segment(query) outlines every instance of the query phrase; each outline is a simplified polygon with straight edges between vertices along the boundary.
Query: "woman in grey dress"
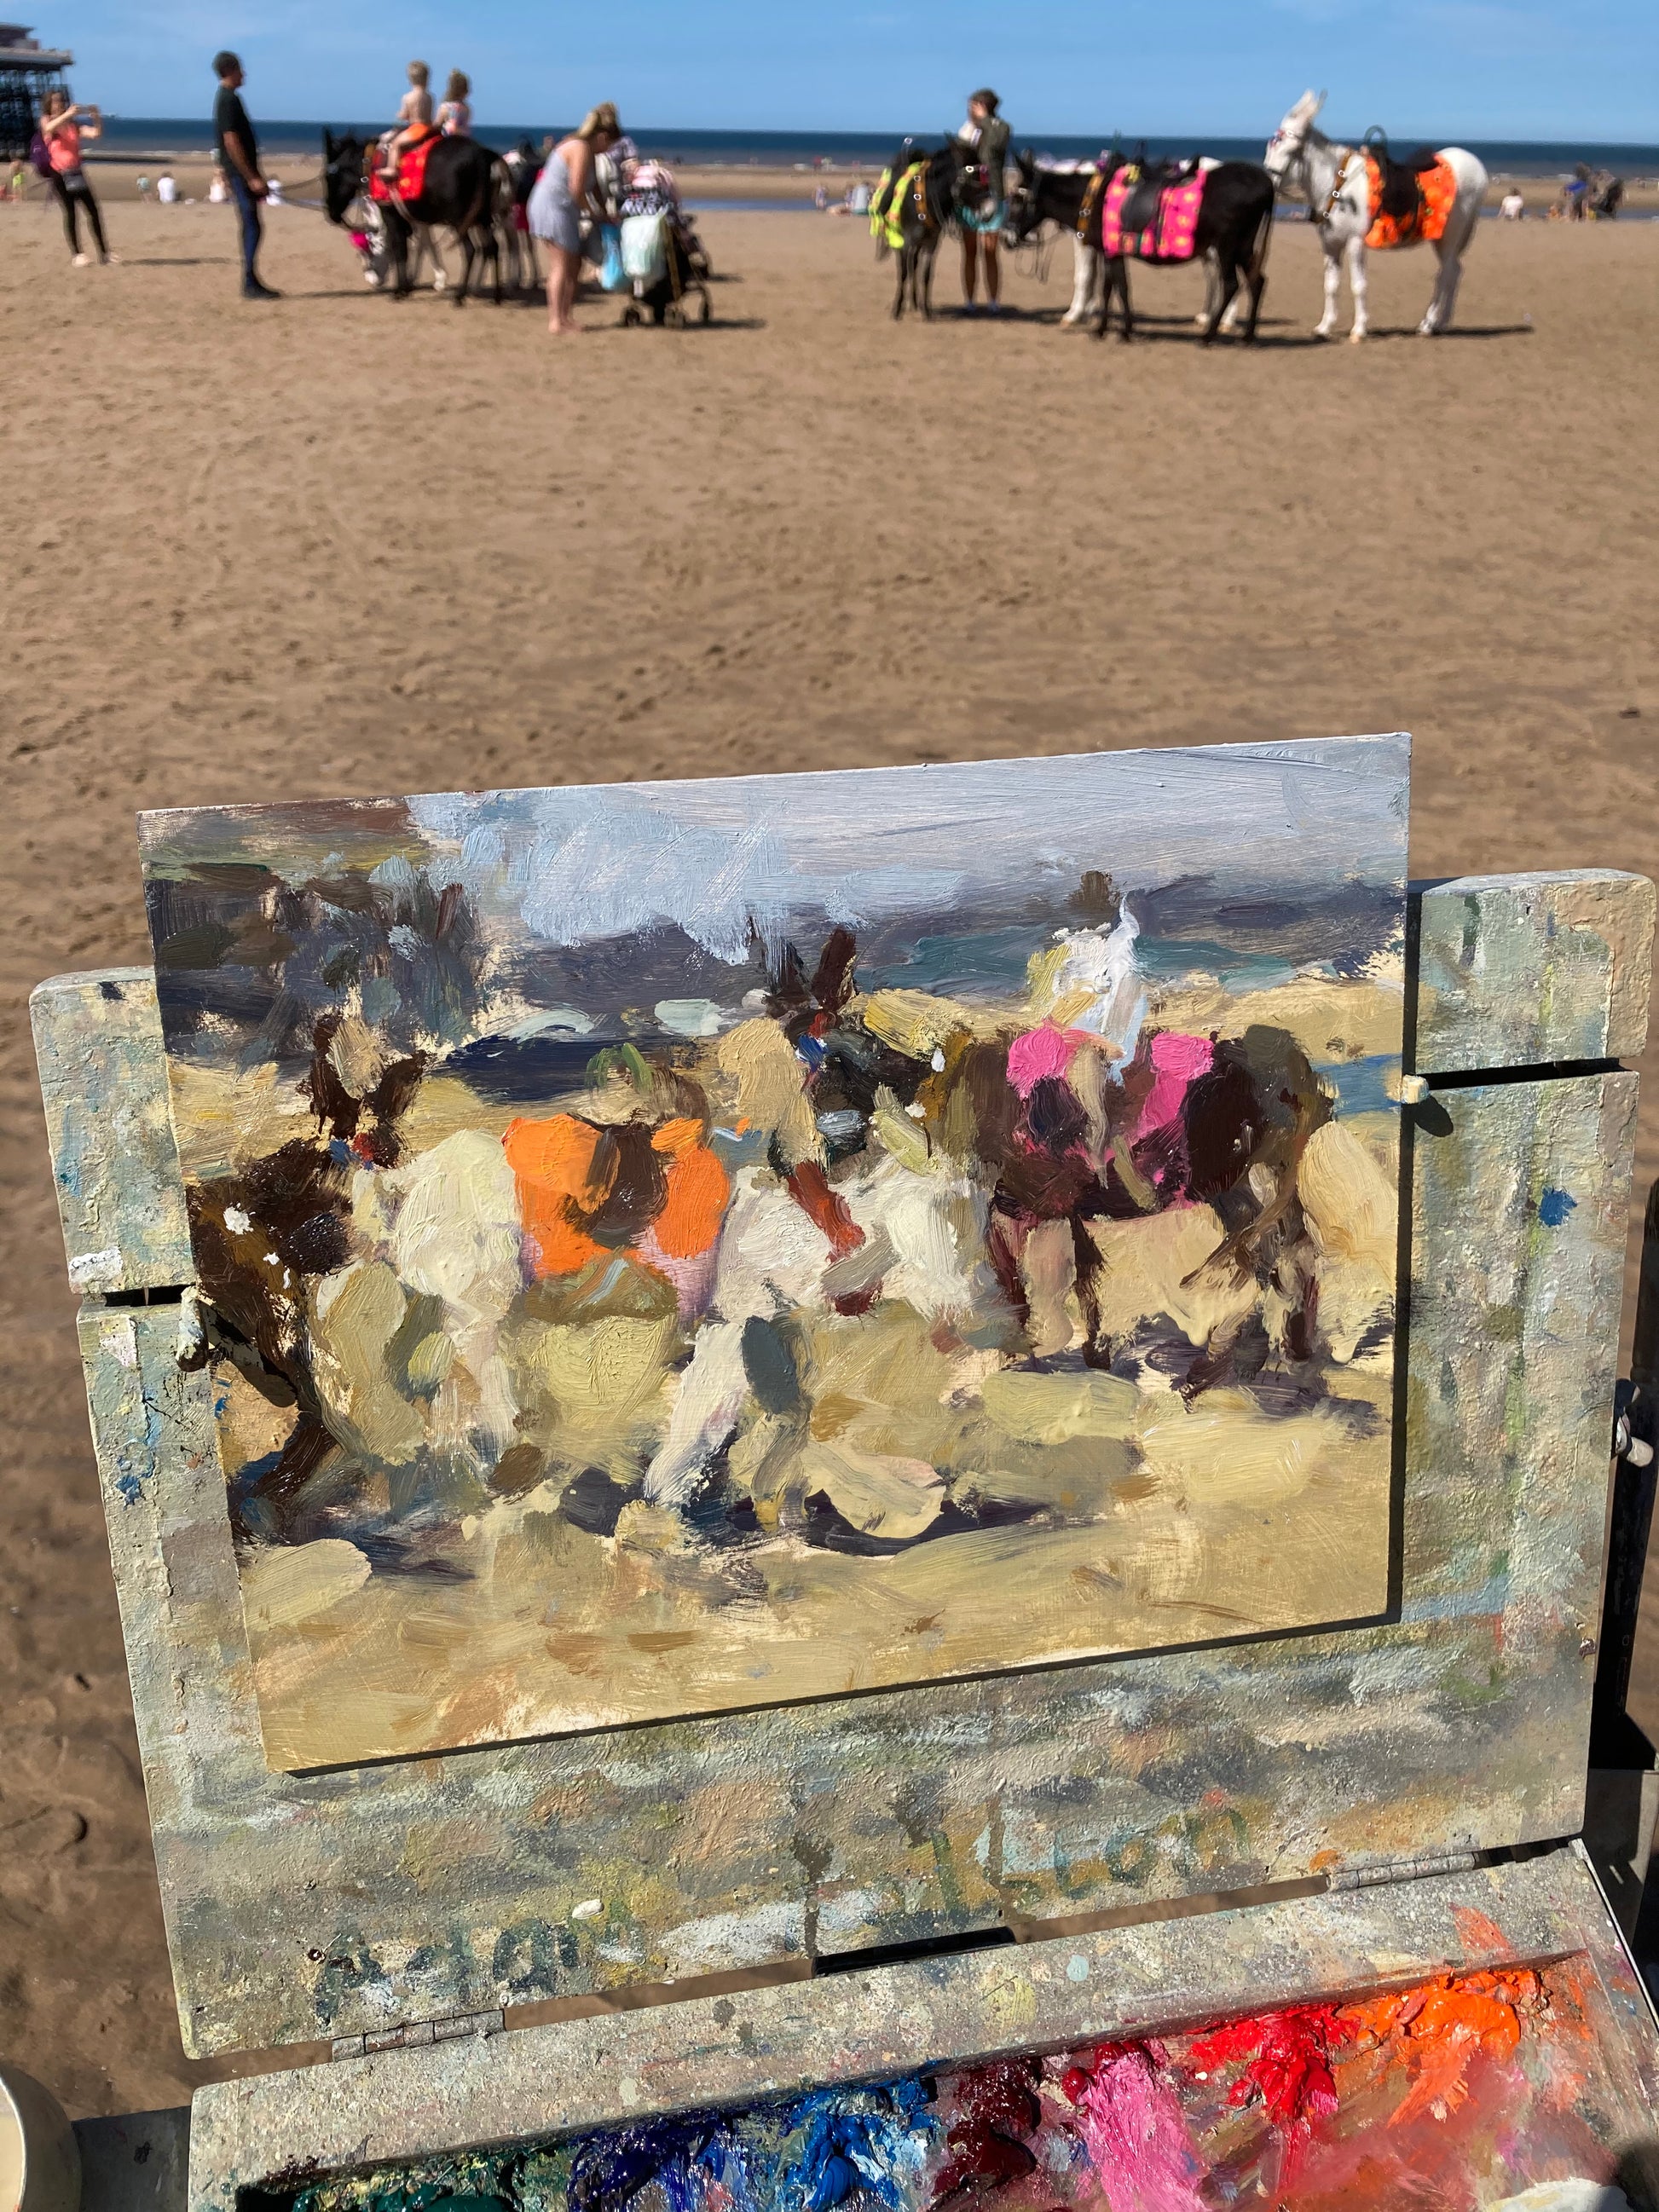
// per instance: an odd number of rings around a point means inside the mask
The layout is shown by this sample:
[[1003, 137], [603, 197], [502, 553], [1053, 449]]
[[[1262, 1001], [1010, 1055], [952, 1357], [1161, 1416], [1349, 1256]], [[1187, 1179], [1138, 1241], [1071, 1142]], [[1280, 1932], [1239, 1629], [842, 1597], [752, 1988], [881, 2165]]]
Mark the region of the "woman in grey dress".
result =
[[598, 220], [602, 214], [595, 196], [595, 159], [617, 143], [622, 135], [617, 108], [607, 101], [592, 110], [576, 131], [560, 143], [550, 155], [532, 191], [526, 211], [531, 233], [548, 244], [550, 265], [547, 283], [550, 333], [562, 334], [576, 330], [573, 308], [582, 255], [581, 218], [585, 209]]

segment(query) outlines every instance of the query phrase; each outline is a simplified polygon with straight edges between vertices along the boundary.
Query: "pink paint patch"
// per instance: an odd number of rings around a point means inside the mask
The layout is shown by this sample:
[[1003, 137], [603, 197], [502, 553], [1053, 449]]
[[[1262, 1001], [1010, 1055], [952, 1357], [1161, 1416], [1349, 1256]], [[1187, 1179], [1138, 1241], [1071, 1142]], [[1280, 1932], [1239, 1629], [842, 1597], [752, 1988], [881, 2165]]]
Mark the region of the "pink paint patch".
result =
[[699, 1317], [707, 1308], [712, 1296], [719, 1253], [718, 1237], [706, 1250], [688, 1258], [667, 1255], [658, 1243], [653, 1226], [637, 1239], [635, 1249], [640, 1259], [667, 1279], [675, 1290], [681, 1321], [690, 1322]]
[[1038, 1081], [1063, 1075], [1079, 1045], [1084, 1042], [1084, 1033], [1073, 1030], [1062, 1031], [1048, 1024], [1016, 1037], [1008, 1048], [1008, 1080], [1022, 1098], [1028, 1098]]
[[1191, 1082], [1210, 1072], [1214, 1063], [1214, 1047], [1209, 1039], [1161, 1031], [1151, 1038], [1150, 1056], [1155, 1079], [1131, 1139], [1132, 1144], [1177, 1119]]
[[1107, 2047], [1097, 2053], [1093, 2070], [1080, 2081], [1068, 2075], [1065, 2086], [1079, 2108], [1079, 2128], [1111, 2212], [1206, 2212], [1197, 2186], [1202, 2170], [1194, 2150], [1176, 2093], [1160, 2071], [1161, 2047], [1135, 2043]]

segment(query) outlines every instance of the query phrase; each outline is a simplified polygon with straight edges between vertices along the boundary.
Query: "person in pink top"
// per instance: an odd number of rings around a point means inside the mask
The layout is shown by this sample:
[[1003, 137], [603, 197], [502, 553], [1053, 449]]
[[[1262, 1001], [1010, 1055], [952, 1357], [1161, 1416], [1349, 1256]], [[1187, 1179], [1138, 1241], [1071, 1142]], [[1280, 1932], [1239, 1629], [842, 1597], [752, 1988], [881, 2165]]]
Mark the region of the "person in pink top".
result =
[[64, 91], [56, 88], [46, 94], [39, 126], [51, 162], [47, 178], [58, 200], [74, 266], [87, 266], [90, 258], [82, 248], [78, 217], [84, 210], [100, 265], [114, 259], [106, 246], [99, 208], [82, 164], [82, 144], [101, 137], [101, 114], [97, 106], [72, 105]]

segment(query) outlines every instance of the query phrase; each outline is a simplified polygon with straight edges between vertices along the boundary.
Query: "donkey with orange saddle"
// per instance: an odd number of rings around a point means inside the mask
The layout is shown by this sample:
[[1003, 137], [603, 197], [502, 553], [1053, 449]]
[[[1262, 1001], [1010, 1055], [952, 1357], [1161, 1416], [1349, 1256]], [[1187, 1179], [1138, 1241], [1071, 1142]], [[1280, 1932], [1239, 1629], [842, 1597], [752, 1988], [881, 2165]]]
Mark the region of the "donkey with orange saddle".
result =
[[1324, 95], [1308, 91], [1287, 113], [1267, 149], [1266, 167], [1279, 185], [1305, 198], [1324, 253], [1324, 311], [1315, 334], [1324, 338], [1334, 333], [1343, 268], [1346, 268], [1355, 307], [1351, 338], [1358, 343], [1368, 334], [1366, 255], [1368, 251], [1428, 242], [1440, 264], [1435, 290], [1418, 331], [1426, 337], [1448, 328], [1455, 308], [1463, 256], [1474, 234], [1489, 179], [1483, 163], [1464, 148], [1425, 149], [1403, 164], [1392, 160], [1382, 133], [1370, 131], [1358, 147], [1332, 142], [1315, 125]]

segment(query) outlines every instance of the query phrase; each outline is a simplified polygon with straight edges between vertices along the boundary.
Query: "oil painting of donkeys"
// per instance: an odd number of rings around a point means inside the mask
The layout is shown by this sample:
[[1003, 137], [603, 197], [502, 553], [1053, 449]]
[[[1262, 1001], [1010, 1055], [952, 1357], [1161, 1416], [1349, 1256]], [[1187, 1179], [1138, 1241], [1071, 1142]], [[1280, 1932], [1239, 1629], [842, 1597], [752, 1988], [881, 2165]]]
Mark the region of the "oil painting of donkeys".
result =
[[181, 810], [141, 822], [159, 992], [225, 1478], [268, 1759], [296, 1769], [796, 1700], [1374, 1616], [1388, 1594], [1407, 740], [1382, 737], [671, 784]]

